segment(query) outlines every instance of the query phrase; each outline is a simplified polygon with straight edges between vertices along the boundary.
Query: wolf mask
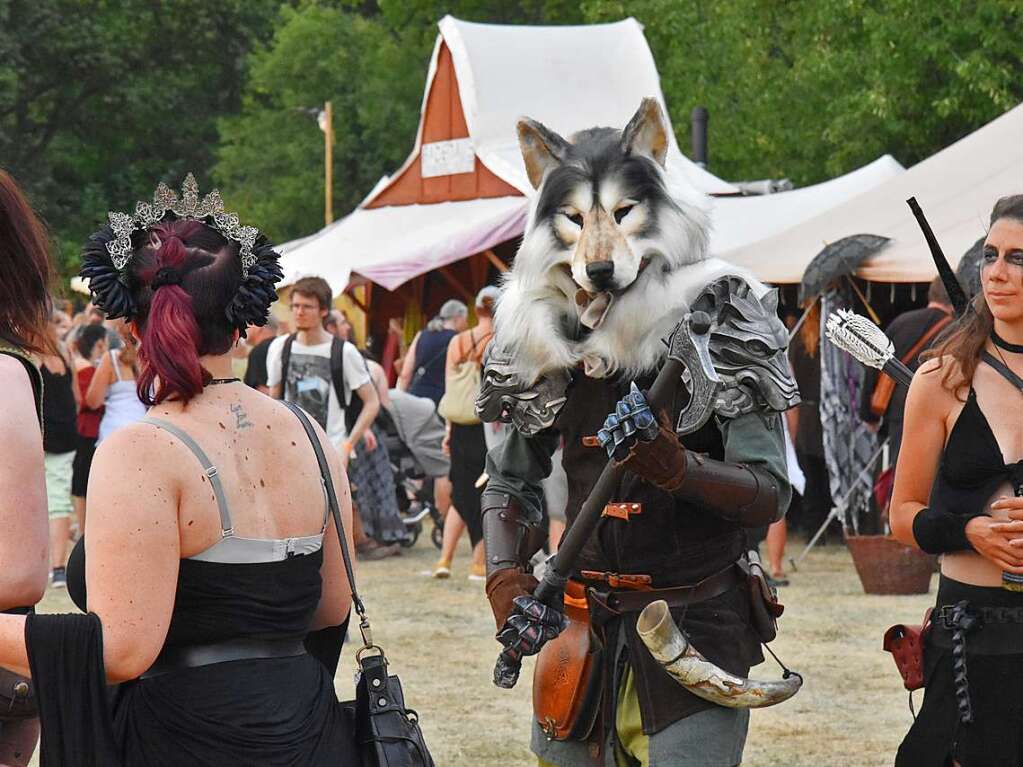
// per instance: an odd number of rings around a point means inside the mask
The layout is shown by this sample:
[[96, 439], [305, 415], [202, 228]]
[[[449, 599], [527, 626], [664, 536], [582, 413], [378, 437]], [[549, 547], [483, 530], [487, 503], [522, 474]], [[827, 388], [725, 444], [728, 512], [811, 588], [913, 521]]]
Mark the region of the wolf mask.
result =
[[497, 344], [509, 354], [516, 374], [529, 381], [550, 370], [571, 368], [581, 363], [589, 375], [603, 377], [618, 373], [631, 377], [656, 366], [664, 351], [662, 342], [703, 287], [724, 274], [740, 275], [763, 289], [751, 276], [733, 266], [706, 256], [709, 232], [706, 198], [664, 172], [670, 134], [659, 103], [647, 97], [624, 129], [590, 128], [565, 139], [535, 120], [523, 119], [518, 124], [519, 142], [530, 182], [537, 190], [513, 269], [508, 273], [495, 319]]

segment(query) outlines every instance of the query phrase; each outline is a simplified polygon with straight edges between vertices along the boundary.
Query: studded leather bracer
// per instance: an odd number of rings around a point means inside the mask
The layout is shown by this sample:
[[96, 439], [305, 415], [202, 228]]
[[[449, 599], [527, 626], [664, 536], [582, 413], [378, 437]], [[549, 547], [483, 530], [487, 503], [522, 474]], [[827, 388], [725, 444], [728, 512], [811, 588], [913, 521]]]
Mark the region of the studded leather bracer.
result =
[[724, 519], [735, 522], [745, 528], [762, 527], [775, 521], [778, 516], [778, 489], [776, 481], [768, 472], [745, 464], [714, 460], [696, 452], [686, 451], [686, 465], [685, 480], [673, 494], [677, 498], [696, 503]]

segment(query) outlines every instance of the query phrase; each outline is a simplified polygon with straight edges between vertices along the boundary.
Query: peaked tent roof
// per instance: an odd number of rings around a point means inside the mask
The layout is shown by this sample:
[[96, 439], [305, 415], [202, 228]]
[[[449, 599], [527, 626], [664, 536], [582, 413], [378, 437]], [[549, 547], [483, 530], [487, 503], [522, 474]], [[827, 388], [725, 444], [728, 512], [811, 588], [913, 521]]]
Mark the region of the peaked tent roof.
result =
[[[713, 201], [711, 249], [712, 254], [719, 255], [740, 247], [749, 246], [832, 208], [906, 171], [891, 155], [884, 155], [873, 162], [839, 177], [818, 184], [789, 191], [759, 196], [717, 198]], [[750, 269], [757, 275], [766, 280], [759, 262]], [[800, 271], [789, 280], [773, 280], [787, 282], [799, 282], [802, 276]]]
[[985, 233], [990, 212], [997, 198], [1023, 191], [1023, 109], [1022, 104], [901, 174], [850, 200], [765, 240], [720, 253], [721, 257], [754, 270], [764, 280], [790, 282], [826, 244], [852, 234], [866, 233], [890, 237], [890, 243], [856, 271], [861, 278], [881, 282], [921, 282], [931, 280], [937, 273], [918, 224], [904, 201], [915, 195], [953, 267], [969, 247]]

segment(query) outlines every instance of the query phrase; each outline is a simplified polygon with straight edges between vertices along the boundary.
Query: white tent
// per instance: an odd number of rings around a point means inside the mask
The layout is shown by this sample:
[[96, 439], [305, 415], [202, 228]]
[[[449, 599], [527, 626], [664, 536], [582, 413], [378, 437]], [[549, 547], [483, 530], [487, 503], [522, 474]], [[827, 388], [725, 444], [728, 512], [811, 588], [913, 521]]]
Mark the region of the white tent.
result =
[[[789, 191], [760, 196], [715, 198], [712, 217], [711, 253], [721, 255], [738, 248], [750, 247], [762, 240], [832, 208], [906, 171], [891, 155], [884, 155], [871, 163], [844, 175], [818, 184]], [[758, 260], [750, 265], [750, 269], [762, 279], [768, 279]], [[802, 276], [801, 270], [795, 281]]]
[[[514, 129], [518, 118], [526, 114], [564, 135], [592, 126], [624, 126], [645, 96], [654, 96], [664, 105], [655, 63], [639, 23], [632, 19], [610, 24], [568, 27], [530, 27], [468, 23], [446, 16], [439, 23], [440, 32], [431, 60], [414, 149], [400, 169], [381, 180], [354, 212], [314, 235], [289, 243], [283, 259], [286, 284], [306, 274], [324, 275], [337, 293], [343, 290], [353, 271], [390, 290], [417, 276], [475, 254], [522, 234], [530, 188]], [[717, 255], [745, 247], [802, 222], [902, 172], [900, 164], [887, 155], [852, 173], [811, 187], [762, 197], [720, 196], [714, 201], [712, 252]], [[389, 204], [389, 196], [415, 173], [422, 188], [446, 175], [452, 187], [481, 169], [503, 187], [502, 196], [463, 197], [415, 204]], [[707, 194], [734, 195], [738, 189], [687, 160], [670, 132], [668, 171]], [[437, 112], [452, 105], [437, 102], [435, 90], [452, 87], [446, 78], [453, 79], [458, 115], [443, 115], [444, 130], [437, 141]], [[775, 275], [764, 261], [756, 257], [748, 266], [764, 280]]]
[[[528, 196], [532, 191], [520, 153], [515, 127], [519, 117], [528, 116], [566, 137], [579, 130], [597, 126], [622, 128], [634, 114], [644, 96], [654, 96], [667, 114], [656, 65], [640, 24], [632, 17], [616, 23], [581, 26], [516, 26], [469, 23], [446, 16], [439, 22], [440, 38], [447, 43], [453, 58], [466, 120], [476, 153], [487, 167]], [[696, 165], [682, 154], [670, 130], [667, 167], [699, 190], [713, 194], [736, 193], [738, 189]]]
[[756, 243], [743, 245], [720, 253], [721, 257], [752, 269], [763, 279], [775, 282], [798, 282], [806, 265], [827, 244], [851, 234], [867, 233], [889, 237], [892, 241], [858, 270], [859, 277], [880, 282], [922, 282], [931, 280], [937, 272], [919, 228], [905, 201], [916, 196], [952, 266], [985, 231], [990, 211], [998, 197], [1023, 192], [1023, 104], [896, 177], [798, 225]]
[[[406, 163], [391, 176], [384, 178], [354, 212], [311, 237], [293, 243], [283, 260], [287, 281], [309, 273], [326, 274], [336, 292], [343, 288], [353, 270], [389, 289], [425, 272], [475, 254], [522, 233], [530, 187], [518, 147], [515, 125], [521, 115], [536, 119], [564, 135], [592, 126], [625, 126], [645, 96], [654, 96], [664, 105], [657, 69], [639, 23], [634, 18], [611, 24], [558, 27], [509, 26], [468, 23], [446, 16], [439, 22], [440, 31], [430, 64], [415, 145]], [[372, 206], [415, 163], [433, 163], [432, 176], [469, 172], [477, 161], [509, 187], [506, 197], [453, 200], [423, 205]], [[449, 52], [468, 136], [451, 135], [446, 141], [424, 141], [427, 109], [445, 48]], [[738, 189], [704, 170], [682, 155], [672, 133], [667, 159], [670, 171], [706, 193], [735, 193]]]

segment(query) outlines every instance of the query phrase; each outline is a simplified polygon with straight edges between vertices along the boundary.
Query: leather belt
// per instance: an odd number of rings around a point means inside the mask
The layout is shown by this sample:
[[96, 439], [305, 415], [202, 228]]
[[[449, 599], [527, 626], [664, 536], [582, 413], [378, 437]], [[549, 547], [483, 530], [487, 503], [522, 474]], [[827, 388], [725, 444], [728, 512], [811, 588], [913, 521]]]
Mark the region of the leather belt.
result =
[[705, 601], [721, 595], [740, 585], [742, 574], [738, 567], [733, 564], [693, 585], [643, 590], [611, 591], [606, 597], [606, 602], [601, 598], [605, 595], [589, 590], [592, 597], [604, 602], [605, 607], [615, 613], [627, 613], [638, 612], [654, 601], [663, 600], [672, 608]]
[[306, 650], [302, 639], [273, 639], [239, 638], [213, 643], [165, 647], [151, 667], [141, 675], [140, 679], [147, 679], [175, 671], [240, 660], [294, 657], [306, 654]]

